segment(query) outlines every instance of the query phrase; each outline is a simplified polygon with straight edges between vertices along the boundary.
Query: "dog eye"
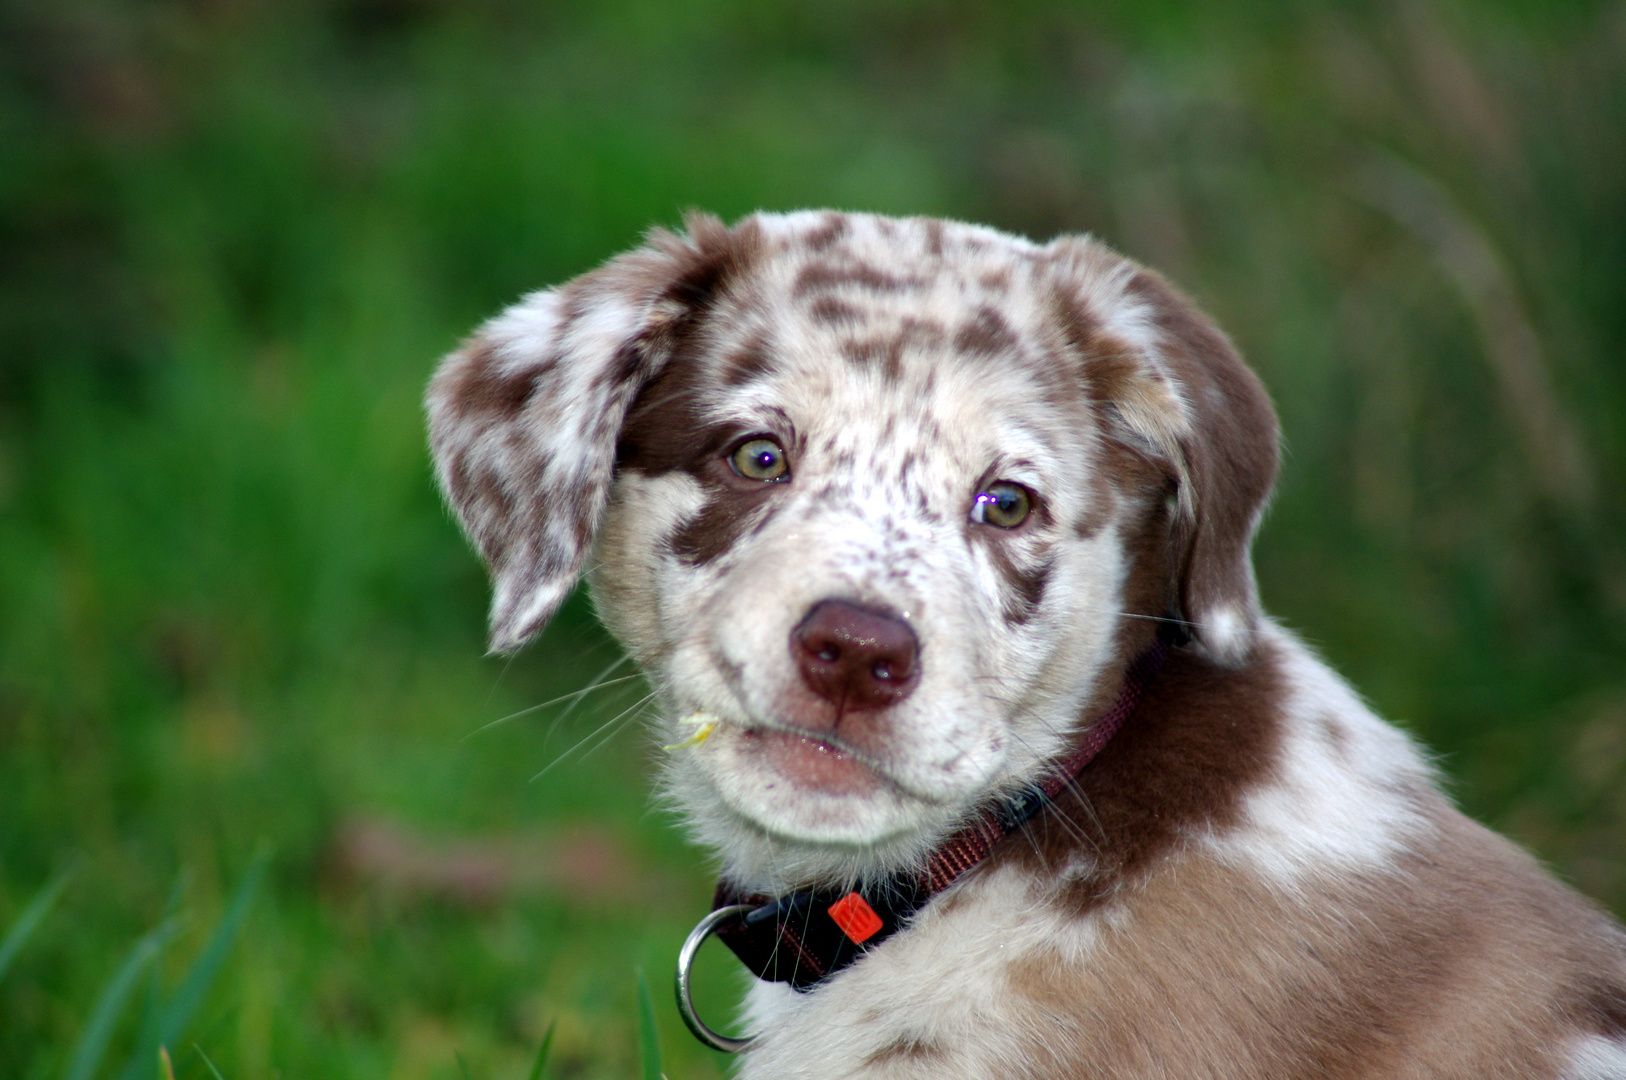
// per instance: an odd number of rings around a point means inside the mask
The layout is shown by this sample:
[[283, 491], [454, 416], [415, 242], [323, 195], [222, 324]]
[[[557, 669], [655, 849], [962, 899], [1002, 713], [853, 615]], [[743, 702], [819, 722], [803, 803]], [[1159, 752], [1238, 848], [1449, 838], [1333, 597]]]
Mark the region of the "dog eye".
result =
[[773, 440], [764, 438], [752, 438], [738, 446], [729, 457], [729, 462], [734, 472], [742, 477], [767, 482], [788, 480], [788, 465], [784, 449]]
[[971, 513], [972, 521], [990, 524], [1006, 529], [1016, 528], [1028, 517], [1032, 509], [1032, 500], [1027, 490], [1017, 484], [1001, 481], [993, 484], [975, 497]]

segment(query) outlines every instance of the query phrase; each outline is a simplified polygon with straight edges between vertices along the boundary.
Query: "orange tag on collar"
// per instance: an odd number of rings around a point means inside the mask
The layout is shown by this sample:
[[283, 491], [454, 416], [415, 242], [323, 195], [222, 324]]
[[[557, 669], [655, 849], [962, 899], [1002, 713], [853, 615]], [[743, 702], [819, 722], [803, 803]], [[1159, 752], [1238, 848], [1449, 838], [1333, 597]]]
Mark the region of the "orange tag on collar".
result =
[[855, 890], [828, 907], [828, 913], [847, 937], [856, 944], [864, 942], [882, 928], [883, 922], [873, 909]]

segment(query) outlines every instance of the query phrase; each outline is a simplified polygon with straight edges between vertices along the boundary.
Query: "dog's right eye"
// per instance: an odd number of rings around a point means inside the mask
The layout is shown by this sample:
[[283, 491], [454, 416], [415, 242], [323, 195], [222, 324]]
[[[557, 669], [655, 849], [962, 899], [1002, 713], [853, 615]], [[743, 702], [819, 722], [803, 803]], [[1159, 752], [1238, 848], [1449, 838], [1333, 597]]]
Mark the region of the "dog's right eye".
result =
[[738, 446], [729, 457], [730, 466], [736, 474], [744, 478], [768, 482], [788, 480], [788, 464], [784, 449], [773, 440], [759, 437], [750, 439]]

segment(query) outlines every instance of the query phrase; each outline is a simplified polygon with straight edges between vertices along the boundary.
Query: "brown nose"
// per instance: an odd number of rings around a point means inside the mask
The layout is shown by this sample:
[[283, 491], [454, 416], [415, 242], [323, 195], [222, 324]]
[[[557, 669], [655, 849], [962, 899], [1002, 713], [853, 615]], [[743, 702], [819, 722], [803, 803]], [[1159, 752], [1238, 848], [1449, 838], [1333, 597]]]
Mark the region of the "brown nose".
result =
[[847, 710], [878, 709], [898, 702], [910, 693], [917, 679], [918, 642], [911, 628], [903, 620], [835, 599], [818, 602], [791, 634], [791, 648], [805, 683], [818, 695]]

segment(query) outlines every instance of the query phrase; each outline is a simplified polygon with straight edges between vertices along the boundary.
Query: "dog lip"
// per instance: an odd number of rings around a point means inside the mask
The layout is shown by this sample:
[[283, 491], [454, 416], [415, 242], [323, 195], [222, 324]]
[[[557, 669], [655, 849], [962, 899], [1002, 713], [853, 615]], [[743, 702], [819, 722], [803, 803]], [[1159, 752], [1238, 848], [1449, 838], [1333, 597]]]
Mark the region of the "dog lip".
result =
[[742, 730], [741, 734], [746, 744], [762, 755], [771, 767], [799, 786], [835, 795], [866, 794], [874, 791], [884, 783], [882, 774], [852, 751], [829, 738], [803, 734], [793, 729], [750, 727]]

